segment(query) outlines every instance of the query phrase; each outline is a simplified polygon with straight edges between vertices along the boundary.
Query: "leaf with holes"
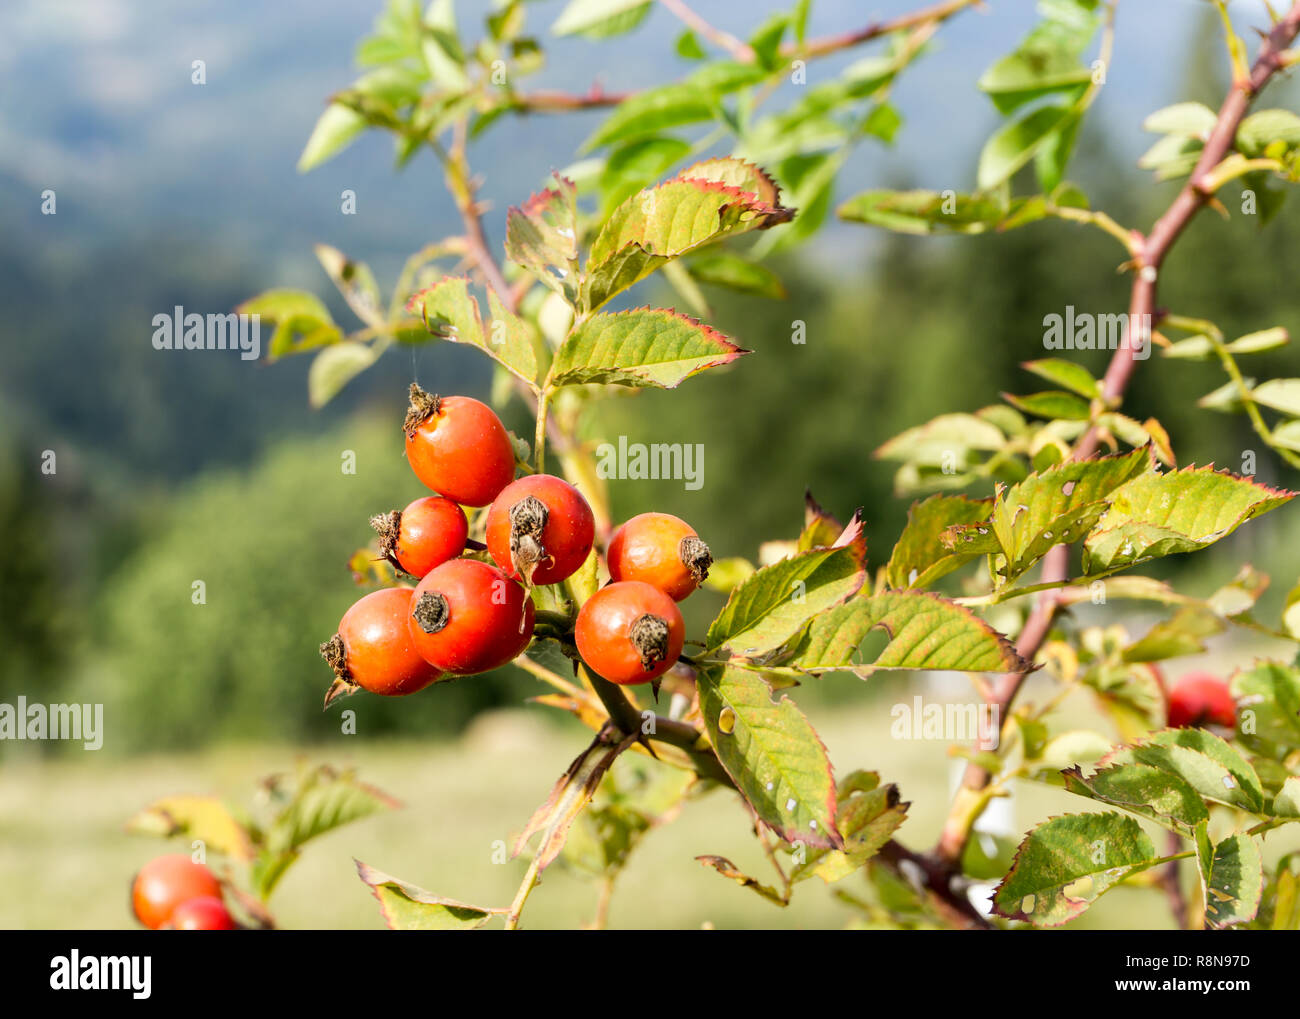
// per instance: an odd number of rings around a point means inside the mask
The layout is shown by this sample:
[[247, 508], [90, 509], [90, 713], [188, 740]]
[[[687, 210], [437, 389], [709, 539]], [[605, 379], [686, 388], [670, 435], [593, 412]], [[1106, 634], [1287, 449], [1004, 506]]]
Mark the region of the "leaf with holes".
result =
[[1295, 493], [1262, 485], [1249, 479], [1206, 468], [1190, 467], [1166, 473], [1150, 472], [1133, 479], [1112, 495], [1109, 509], [1087, 537], [1084, 548], [1084, 573], [1092, 574], [1125, 566], [1141, 561], [1204, 548], [1233, 532], [1243, 523], [1290, 501]]
[[1106, 512], [1111, 495], [1132, 479], [1151, 469], [1151, 455], [1145, 447], [1126, 454], [1085, 461], [1071, 461], [1046, 469], [999, 493], [986, 523], [957, 525], [945, 532], [942, 539], [950, 550], [963, 553], [999, 555], [1004, 559], [998, 570], [1009, 580], [1018, 577], [1056, 545], [1082, 539]]
[[1263, 891], [1263, 871], [1260, 850], [1253, 838], [1245, 833], [1231, 834], [1216, 845], [1208, 836], [1208, 821], [1198, 826], [1195, 841], [1205, 907], [1205, 922], [1212, 928], [1221, 929], [1252, 920], [1257, 915]]
[[643, 308], [617, 313], [595, 315], [578, 325], [556, 352], [546, 384], [548, 388], [579, 384], [598, 383], [642, 387], [675, 388], [684, 380], [711, 367], [725, 365], [748, 353], [717, 331], [692, 318], [669, 310]]
[[1086, 778], [1078, 767], [1062, 772], [1066, 790], [1111, 806], [1115, 806], [1154, 821], [1164, 827], [1183, 835], [1191, 835], [1197, 824], [1208, 819], [1208, 811], [1199, 793], [1177, 775], [1146, 764], [1132, 763], [1102, 768]]
[[534, 194], [519, 207], [511, 207], [507, 214], [505, 251], [508, 258], [529, 270], [536, 277], [571, 303], [577, 298], [572, 288], [579, 255], [577, 231], [576, 189], [572, 181], [556, 173], [556, 186]]
[[367, 885], [378, 902], [387, 927], [392, 930], [467, 930], [482, 927], [495, 914], [503, 911], [469, 905], [438, 896], [373, 868], [358, 860], [354, 860], [360, 879]]
[[794, 555], [757, 571], [735, 589], [709, 629], [705, 640], [709, 650], [724, 649], [743, 655], [760, 655], [772, 652], [799, 634], [813, 617], [846, 601], [859, 591], [866, 579], [866, 543], [861, 537], [842, 547], [814, 549]]
[[701, 714], [719, 759], [759, 818], [786, 841], [838, 849], [844, 844], [836, 823], [836, 793], [831, 765], [819, 736], [796, 706], [785, 694], [774, 702], [771, 689], [757, 674], [741, 669], [726, 667], [701, 670], [697, 678]]
[[1135, 746], [1120, 748], [1101, 761], [1103, 767], [1136, 762], [1156, 767], [1180, 777], [1205, 798], [1258, 813], [1264, 802], [1264, 793], [1259, 777], [1248, 761], [1228, 743], [1206, 730], [1194, 728], [1161, 730]]
[[[1032, 666], [1018, 655], [1010, 642], [968, 609], [929, 592], [911, 591], [885, 591], [872, 595], [862, 595], [815, 617], [789, 660], [789, 667], [814, 674], [830, 671], [855, 671], [862, 675], [875, 669], [1025, 672]], [[861, 645], [869, 632], [879, 626], [889, 634], [889, 643], [873, 662], [859, 661]]]
[[952, 496], [939, 494], [913, 504], [908, 511], [908, 521], [893, 550], [886, 572], [888, 584], [895, 589], [913, 588], [923, 589], [981, 554], [977, 552], [955, 551], [943, 543], [942, 536], [950, 528], [965, 524], [974, 524], [988, 519], [993, 503], [992, 499], [973, 500], [965, 496]]
[[877, 773], [858, 771], [852, 773], [839, 783], [837, 801], [839, 827], [845, 842], [844, 850], [806, 849], [803, 862], [792, 868], [790, 875], [792, 883], [816, 876], [828, 884], [835, 882], [861, 869], [889, 840], [905, 820], [910, 803], [901, 802], [897, 787], [893, 783], [881, 787]]
[[1126, 878], [1153, 865], [1157, 859], [1154, 847], [1136, 819], [1116, 813], [1069, 815], [1053, 818], [1031, 831], [1021, 843], [1011, 868], [994, 893], [994, 911], [1002, 917], [1030, 922], [1036, 926], [1057, 926], [1081, 914], [1102, 894]]

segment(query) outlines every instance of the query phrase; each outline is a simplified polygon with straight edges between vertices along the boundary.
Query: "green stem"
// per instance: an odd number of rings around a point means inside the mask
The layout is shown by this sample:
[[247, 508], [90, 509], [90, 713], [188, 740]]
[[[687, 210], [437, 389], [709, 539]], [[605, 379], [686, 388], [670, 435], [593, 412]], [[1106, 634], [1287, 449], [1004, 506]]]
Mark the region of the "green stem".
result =
[[550, 388], [545, 388], [539, 393], [535, 432], [534, 447], [536, 470], [539, 475], [545, 473], [545, 465], [544, 461], [547, 418], [550, 395]]

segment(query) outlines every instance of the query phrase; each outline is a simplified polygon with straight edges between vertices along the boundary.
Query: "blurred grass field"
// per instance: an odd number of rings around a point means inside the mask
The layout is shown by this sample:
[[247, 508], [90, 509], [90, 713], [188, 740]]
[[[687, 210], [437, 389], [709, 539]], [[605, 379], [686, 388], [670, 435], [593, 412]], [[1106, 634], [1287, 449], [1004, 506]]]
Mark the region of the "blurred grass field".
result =
[[[590, 735], [575, 725], [555, 725], [538, 707], [485, 714], [456, 741], [366, 743], [358, 737], [339, 737], [338, 747], [318, 746], [306, 759], [356, 767], [360, 776], [403, 801], [404, 809], [372, 816], [313, 841], [273, 896], [271, 907], [285, 928], [381, 928], [377, 905], [353, 871], [353, 857], [442, 895], [490, 907], [509, 904], [527, 861], [492, 862], [493, 842], [512, 839]], [[128, 816], [160, 796], [187, 792], [217, 794], [237, 803], [248, 803], [260, 776], [294, 767], [294, 751], [272, 746], [229, 746], [216, 750], [91, 763], [84, 758], [9, 760], [0, 774], [0, 928], [122, 928], [134, 925], [128, 912], [128, 884], [135, 870], [155, 853], [187, 847], [124, 832]], [[648, 833], [619, 879], [608, 911], [609, 928], [841, 928], [854, 917], [817, 878], [798, 885], [791, 906], [779, 909], [693, 861], [700, 854], [723, 855], [765, 883], [773, 878], [735, 797], [720, 789], [688, 803], [676, 821]], [[856, 768], [877, 769], [913, 803], [899, 840], [918, 849], [932, 844], [942, 821], [953, 764], [941, 742], [891, 739], [889, 707], [878, 701], [872, 706], [810, 710], [841, 776]], [[524, 913], [526, 928], [576, 928], [593, 920], [598, 886], [557, 863], [546, 874]], [[1156, 890], [1126, 887], [1107, 895], [1076, 924], [1091, 928], [1162, 928], [1170, 926], [1166, 902]], [[1015, 792], [1010, 825], [1016, 836], [1051, 814], [1089, 809], [1089, 804], [1060, 790], [1025, 783]], [[1270, 839], [1271, 856], [1297, 840], [1283, 831]], [[862, 894], [864, 879], [853, 875], [840, 886]]]

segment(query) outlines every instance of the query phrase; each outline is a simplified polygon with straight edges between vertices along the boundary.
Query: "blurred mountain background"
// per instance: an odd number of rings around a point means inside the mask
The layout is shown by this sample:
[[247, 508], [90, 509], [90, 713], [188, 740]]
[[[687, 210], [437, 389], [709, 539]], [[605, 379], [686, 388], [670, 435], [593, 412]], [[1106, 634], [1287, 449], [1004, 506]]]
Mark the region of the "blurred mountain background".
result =
[[[458, 227], [437, 166], [427, 154], [397, 173], [388, 139], [372, 133], [308, 176], [295, 173], [296, 158], [328, 96], [353, 78], [352, 51], [379, 11], [379, 0], [190, 0], [12, 0], [0, 46], [0, 592], [0, 699], [106, 702], [106, 755], [235, 741], [302, 741], [337, 733], [337, 721], [318, 710], [328, 676], [315, 651], [355, 595], [345, 561], [370, 536], [365, 519], [423, 493], [404, 463], [398, 430], [407, 382], [486, 397], [490, 374], [473, 353], [446, 345], [394, 349], [321, 412], [307, 407], [305, 358], [266, 365], [221, 352], [154, 351], [151, 317], [174, 308], [221, 313], [268, 287], [301, 287], [323, 295], [341, 322], [349, 316], [310, 251], [324, 241], [373, 266], [387, 290], [407, 254]], [[705, 486], [693, 492], [676, 482], [616, 482], [615, 509], [626, 516], [653, 505], [690, 519], [720, 555], [753, 555], [760, 541], [797, 532], [805, 487], [841, 517], [865, 506], [873, 565], [884, 562], [908, 507], [892, 494], [892, 467], [871, 457], [883, 440], [944, 410], [973, 410], [1030, 384], [1017, 363], [1041, 355], [1042, 316], [1065, 309], [1123, 311], [1127, 291], [1114, 241], [1056, 221], [989, 238], [901, 238], [837, 223], [775, 264], [790, 293], [785, 303], [711, 293], [717, 326], [757, 353], [728, 373], [615, 401], [595, 428], [633, 441], [705, 443]], [[1198, 0], [1121, 3], [1117, 53], [1070, 175], [1119, 221], [1147, 225], [1175, 192], [1133, 165], [1150, 140], [1139, 128], [1145, 114], [1181, 98], [1217, 104], [1227, 79], [1214, 10]], [[873, 186], [970, 189], [979, 147], [998, 119], [973, 82], [1033, 24], [1033, 4], [995, 2], [944, 27], [931, 53], [905, 74], [892, 98], [905, 120], [894, 146], [862, 145], [841, 173], [836, 200]], [[1230, 336], [1278, 324], [1300, 330], [1293, 268], [1300, 209], [1294, 198], [1263, 232], [1251, 217], [1202, 215], [1167, 267], [1160, 295], [1182, 313], [1214, 318]], [[498, 124], [472, 150], [494, 246], [502, 242], [504, 211], [569, 162], [602, 113], [521, 117]], [[1255, 443], [1245, 421], [1195, 409], [1193, 400], [1223, 382], [1216, 366], [1154, 360], [1138, 374], [1128, 405], [1168, 426], [1181, 461], [1235, 467]], [[680, 23], [658, 8], [634, 34], [610, 40], [551, 39], [539, 87], [622, 90], [680, 75], [690, 67], [672, 52]], [[357, 697], [367, 733], [452, 734], [482, 708], [517, 701], [527, 685], [508, 670], [395, 704]], [[1252, 555], [1285, 594], [1300, 567], [1290, 513], [1261, 520], [1199, 559], [1186, 581], [1205, 594]], [[828, 33], [911, 8], [911, 0], [817, 0], [809, 33]], [[743, 36], [778, 4], [700, 0], [702, 15]], [[1296, 374], [1292, 350], [1258, 359], [1261, 374]], [[1260, 480], [1298, 484], [1258, 448]], [[562, 6], [551, 0], [528, 8], [539, 33]], [[1296, 106], [1291, 81], [1269, 89], [1267, 106]], [[461, 24], [477, 23], [488, 5], [460, 3]], [[357, 215], [340, 215], [342, 189], [357, 192]], [[358, 452], [358, 474], [340, 474], [343, 449]], [[1261, 4], [1235, 3], [1233, 10], [1263, 24]], [[807, 322], [807, 344], [790, 343], [790, 321]], [[40, 474], [42, 451], [57, 452], [57, 474]], [[40, 214], [44, 190], [56, 191], [57, 215]], [[206, 582], [207, 604], [191, 604], [192, 580]], [[206, 85], [190, 83], [194, 59], [206, 61]], [[811, 698], [860, 695], [846, 683]], [[0, 755], [36, 753], [31, 746], [4, 746]]]

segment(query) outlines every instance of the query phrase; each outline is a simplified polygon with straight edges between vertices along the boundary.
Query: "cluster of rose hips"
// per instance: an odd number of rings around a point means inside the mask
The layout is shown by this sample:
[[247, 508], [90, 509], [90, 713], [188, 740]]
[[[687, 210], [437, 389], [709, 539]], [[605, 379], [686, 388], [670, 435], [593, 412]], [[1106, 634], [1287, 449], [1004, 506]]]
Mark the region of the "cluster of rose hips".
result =
[[[522, 653], [534, 635], [535, 611], [530, 588], [565, 581], [588, 561], [595, 539], [595, 518], [584, 496], [561, 477], [529, 473], [515, 480], [516, 460], [512, 439], [497, 415], [482, 402], [464, 396], [434, 397], [413, 384], [404, 425], [406, 457], [416, 476], [437, 495], [417, 499], [404, 509], [372, 518], [383, 557], [400, 572], [418, 580], [417, 587], [397, 586], [366, 594], [346, 611], [333, 638], [320, 648], [337, 677], [325, 701], [360, 688], [386, 696], [410, 694], [440, 680], [484, 672], [502, 666]], [[713, 561], [708, 548], [684, 521], [664, 513], [644, 513], [623, 524], [611, 538], [606, 559], [612, 581], [587, 600], [577, 615], [573, 636], [577, 652], [592, 672], [618, 685], [654, 681], [677, 662], [684, 643], [684, 623], [677, 604], [700, 585]], [[465, 507], [486, 508], [485, 545], [470, 540]], [[484, 549], [492, 562], [473, 556]]]
[[148, 929], [207, 930], [233, 930], [241, 927], [224, 906], [221, 884], [208, 868], [181, 853], [157, 857], [144, 866], [136, 876], [132, 889], [132, 907], [137, 919]]

